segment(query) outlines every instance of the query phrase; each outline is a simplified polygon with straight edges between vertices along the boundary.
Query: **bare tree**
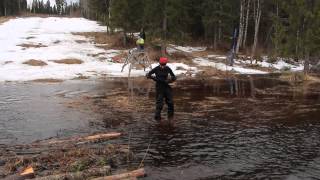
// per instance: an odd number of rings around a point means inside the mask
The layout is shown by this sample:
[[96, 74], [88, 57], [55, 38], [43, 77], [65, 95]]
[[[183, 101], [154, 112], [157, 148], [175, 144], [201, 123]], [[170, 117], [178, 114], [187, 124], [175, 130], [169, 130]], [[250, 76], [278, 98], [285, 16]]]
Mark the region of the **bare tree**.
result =
[[258, 41], [258, 36], [260, 23], [262, 10], [261, 9], [261, 2], [262, 4], [261, 0], [254, 0], [254, 21], [255, 25], [254, 42], [252, 48], [251, 58], [251, 62], [252, 64], [252, 60], [256, 54], [256, 50]]
[[249, 18], [250, 8], [251, 0], [248, 0], [247, 3], [246, 12], [247, 10], [246, 15], [246, 19], [245, 17], [246, 21], [244, 31], [243, 45], [241, 46], [246, 47], [247, 36], [248, 26]]
[[236, 49], [236, 54], [238, 54], [241, 46], [242, 45], [243, 37], [244, 21], [244, 11], [245, 1], [247, 0], [240, 0], [240, 14], [239, 29], [237, 44]]

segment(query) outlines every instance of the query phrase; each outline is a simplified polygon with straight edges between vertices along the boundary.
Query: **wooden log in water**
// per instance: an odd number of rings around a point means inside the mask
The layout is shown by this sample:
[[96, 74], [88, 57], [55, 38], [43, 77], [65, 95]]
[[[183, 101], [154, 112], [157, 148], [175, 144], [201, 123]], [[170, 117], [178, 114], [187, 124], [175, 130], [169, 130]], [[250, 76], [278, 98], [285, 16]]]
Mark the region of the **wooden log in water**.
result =
[[34, 180], [62, 180], [66, 179], [70, 180], [83, 179], [88, 179], [91, 177], [104, 176], [108, 174], [110, 174], [110, 166], [106, 166], [102, 168], [94, 168], [79, 172], [71, 173], [59, 174], [42, 177], [39, 177]]
[[140, 168], [142, 169], [139, 169], [129, 172], [116, 175], [108, 176], [92, 179], [93, 180], [123, 180], [130, 179], [128, 180], [134, 179], [140, 177], [144, 177], [146, 174], [144, 168]]

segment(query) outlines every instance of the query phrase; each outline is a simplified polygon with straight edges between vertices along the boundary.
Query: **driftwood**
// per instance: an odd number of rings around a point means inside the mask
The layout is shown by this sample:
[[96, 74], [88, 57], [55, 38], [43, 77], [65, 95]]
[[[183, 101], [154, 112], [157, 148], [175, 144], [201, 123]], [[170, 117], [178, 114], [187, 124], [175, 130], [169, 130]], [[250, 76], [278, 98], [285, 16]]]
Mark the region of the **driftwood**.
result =
[[37, 178], [34, 180], [62, 180], [66, 179], [70, 180], [83, 179], [87, 179], [91, 177], [98, 176], [104, 176], [108, 174], [110, 174], [110, 166], [106, 166], [102, 168], [94, 168], [86, 170], [79, 172], [73, 173], [69, 173], [53, 175], [42, 177]]
[[108, 133], [106, 134], [99, 134], [86, 137], [76, 138], [67, 139], [63, 140], [55, 140], [43, 141], [39, 143], [42, 145], [49, 145], [66, 144], [72, 143], [77, 144], [81, 144], [90, 142], [94, 142], [98, 141], [111, 139], [116, 138], [122, 135], [120, 134], [122, 133]]
[[108, 176], [92, 179], [93, 180], [126, 180], [130, 179], [128, 180], [134, 179], [140, 177], [142, 177], [146, 175], [144, 168], [143, 168], [129, 172], [121, 174], [116, 175]]

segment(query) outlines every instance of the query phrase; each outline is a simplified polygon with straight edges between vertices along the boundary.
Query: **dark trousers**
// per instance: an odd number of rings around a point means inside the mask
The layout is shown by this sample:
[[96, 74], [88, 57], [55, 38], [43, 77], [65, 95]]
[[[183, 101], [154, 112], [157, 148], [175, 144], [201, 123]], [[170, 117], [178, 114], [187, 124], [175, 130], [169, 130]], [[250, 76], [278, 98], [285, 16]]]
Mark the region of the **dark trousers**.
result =
[[169, 86], [157, 86], [156, 89], [156, 106], [155, 119], [157, 120], [161, 120], [161, 112], [163, 108], [164, 103], [163, 102], [164, 98], [168, 108], [168, 119], [169, 119], [173, 118], [174, 112], [174, 105], [173, 101], [172, 88]]

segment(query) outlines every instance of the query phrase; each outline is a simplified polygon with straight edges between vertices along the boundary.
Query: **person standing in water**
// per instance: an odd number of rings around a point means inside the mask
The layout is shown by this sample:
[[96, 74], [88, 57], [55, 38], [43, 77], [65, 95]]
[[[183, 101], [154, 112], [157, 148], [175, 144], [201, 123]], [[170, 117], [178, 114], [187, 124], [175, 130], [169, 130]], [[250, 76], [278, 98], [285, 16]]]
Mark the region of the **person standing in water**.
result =
[[[167, 116], [169, 121], [172, 121], [174, 116], [174, 107], [172, 89], [170, 85], [170, 83], [176, 81], [176, 77], [171, 68], [167, 66], [168, 60], [169, 59], [165, 57], [161, 57], [159, 60], [160, 65], [151, 70], [147, 75], [146, 75], [148, 79], [153, 79], [156, 83], [156, 103], [155, 120], [161, 122], [161, 112], [163, 108], [164, 103], [163, 102], [164, 98], [168, 108], [168, 112]], [[155, 76], [152, 75], [154, 74]], [[170, 79], [169, 77], [170, 74]]]

